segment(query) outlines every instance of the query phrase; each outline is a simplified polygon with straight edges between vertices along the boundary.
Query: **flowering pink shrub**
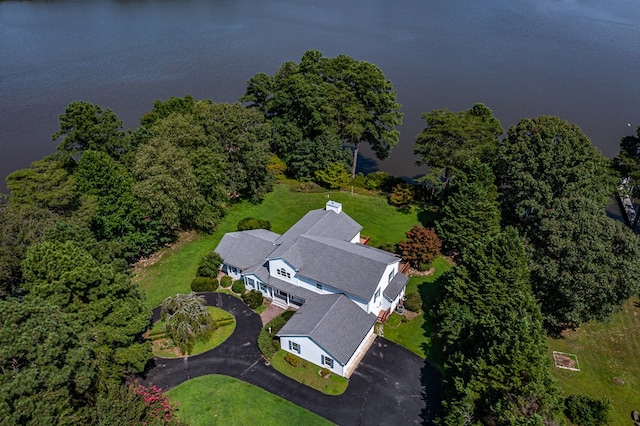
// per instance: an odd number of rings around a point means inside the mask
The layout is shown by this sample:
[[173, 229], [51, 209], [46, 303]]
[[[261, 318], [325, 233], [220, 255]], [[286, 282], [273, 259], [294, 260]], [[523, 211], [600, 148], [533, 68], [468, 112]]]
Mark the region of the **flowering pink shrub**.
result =
[[164, 395], [162, 393], [161, 389], [154, 385], [146, 386], [138, 384], [135, 390], [137, 395], [143, 399], [148, 408], [148, 412], [151, 419], [163, 420], [164, 422], [169, 423], [174, 420], [176, 406], [171, 404], [168, 398]]

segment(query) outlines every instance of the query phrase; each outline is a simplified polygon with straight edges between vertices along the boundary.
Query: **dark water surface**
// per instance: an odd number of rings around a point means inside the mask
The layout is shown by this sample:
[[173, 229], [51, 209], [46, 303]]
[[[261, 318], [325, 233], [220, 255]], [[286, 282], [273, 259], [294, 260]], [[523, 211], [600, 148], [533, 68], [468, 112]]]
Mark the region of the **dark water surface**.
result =
[[378, 64], [394, 84], [405, 115], [400, 144], [380, 167], [396, 175], [414, 176], [425, 171], [414, 166], [412, 144], [423, 126], [421, 113], [437, 108], [464, 109], [479, 101], [489, 105], [506, 129], [522, 118], [552, 113], [577, 124], [608, 157], [616, 154], [621, 136], [632, 134], [640, 121], [640, 3], [636, 0], [417, 0], [384, 1], [370, 0], [166, 0], [72, 1], [0, 1], [0, 178], [56, 149], [49, 137], [58, 127], [58, 117], [73, 100], [86, 100], [114, 110], [128, 128], [136, 127], [140, 116], [151, 109], [153, 100], [188, 94], [217, 101], [235, 101], [244, 91], [246, 81], [257, 72], [273, 73], [284, 60], [298, 61], [305, 50], [320, 49], [327, 57], [342, 53]]

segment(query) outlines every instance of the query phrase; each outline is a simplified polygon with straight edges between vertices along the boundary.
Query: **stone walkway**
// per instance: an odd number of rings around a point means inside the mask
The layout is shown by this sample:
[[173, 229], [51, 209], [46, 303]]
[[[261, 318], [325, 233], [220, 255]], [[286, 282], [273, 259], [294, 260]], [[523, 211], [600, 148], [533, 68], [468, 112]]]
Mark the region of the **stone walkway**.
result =
[[284, 309], [274, 305], [275, 304], [270, 304], [265, 311], [263, 311], [260, 315], [263, 326], [265, 325], [274, 318], [281, 314], [280, 313], [284, 312]]

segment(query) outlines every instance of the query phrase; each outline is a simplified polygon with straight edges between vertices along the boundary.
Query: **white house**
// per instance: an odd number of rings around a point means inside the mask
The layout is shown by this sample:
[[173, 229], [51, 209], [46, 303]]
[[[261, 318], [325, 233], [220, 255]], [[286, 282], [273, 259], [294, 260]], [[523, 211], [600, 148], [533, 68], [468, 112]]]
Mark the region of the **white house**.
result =
[[401, 259], [393, 254], [360, 243], [361, 226], [344, 212], [340, 203], [329, 201], [324, 209], [310, 211], [282, 235], [264, 230], [255, 230], [227, 233], [215, 250], [223, 259], [222, 270], [236, 279], [243, 279], [246, 287], [260, 291], [275, 304], [285, 308], [299, 309], [278, 334], [283, 349], [343, 376], [349, 376], [373, 339], [373, 327], [377, 319], [386, 317], [402, 299], [408, 279], [399, 269]]

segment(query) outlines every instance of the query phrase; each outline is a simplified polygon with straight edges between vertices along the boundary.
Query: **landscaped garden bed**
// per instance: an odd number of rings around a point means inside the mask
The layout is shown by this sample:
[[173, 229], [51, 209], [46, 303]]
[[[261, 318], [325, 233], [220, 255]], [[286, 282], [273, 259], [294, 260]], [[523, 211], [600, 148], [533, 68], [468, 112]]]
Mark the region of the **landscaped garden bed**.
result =
[[[229, 313], [219, 308], [209, 306], [207, 309], [212, 317], [216, 324], [216, 328], [209, 339], [205, 341], [196, 343], [190, 355], [196, 355], [213, 349], [221, 344], [232, 334], [235, 329], [236, 323], [235, 318]], [[152, 340], [153, 352], [155, 356], [166, 358], [176, 358], [184, 356], [180, 351], [165, 334], [162, 321], [157, 321], [148, 333], [148, 338]]]

